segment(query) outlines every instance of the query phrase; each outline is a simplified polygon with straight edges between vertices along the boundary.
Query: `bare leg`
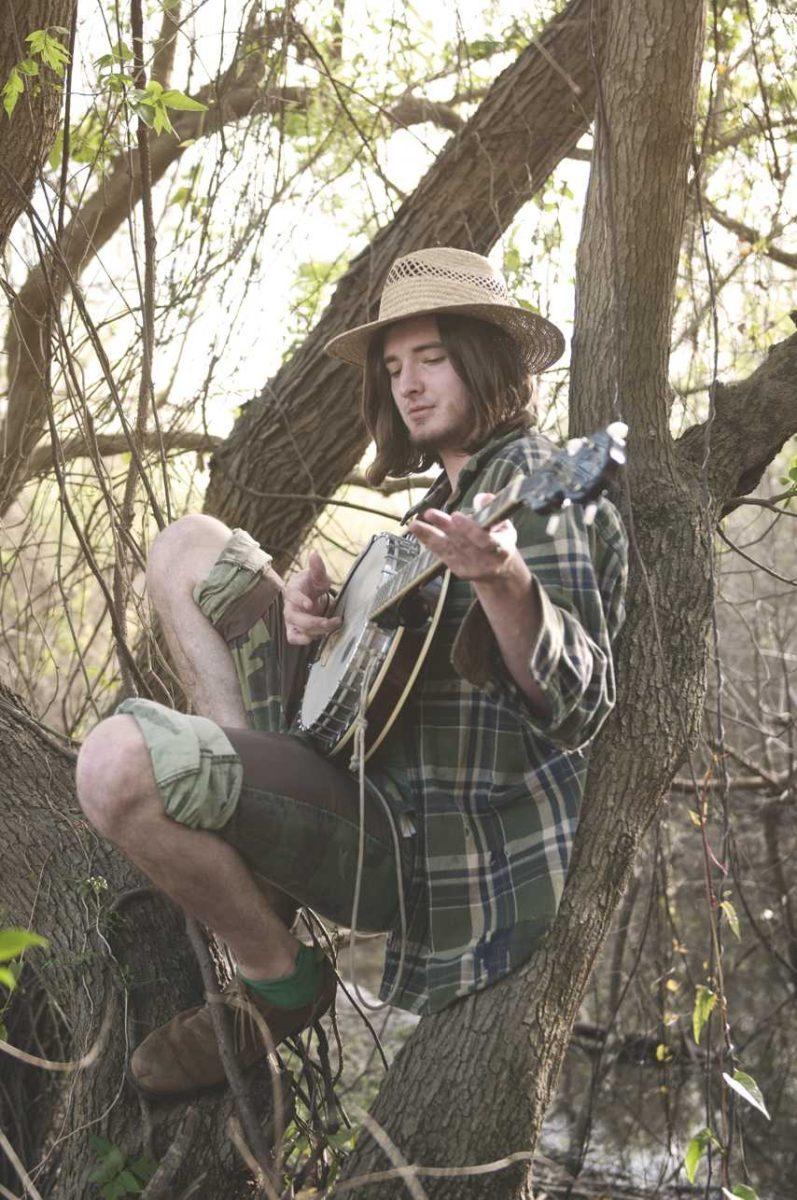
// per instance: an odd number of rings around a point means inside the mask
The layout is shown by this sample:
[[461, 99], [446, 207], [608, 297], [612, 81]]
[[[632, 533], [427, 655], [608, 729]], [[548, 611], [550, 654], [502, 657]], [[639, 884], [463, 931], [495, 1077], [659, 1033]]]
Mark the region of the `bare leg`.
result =
[[[151, 602], [156, 611], [182, 685], [196, 712], [230, 728], [246, 728], [248, 724], [233, 659], [224, 640], [192, 599], [194, 586], [207, 576], [231, 535], [231, 529], [215, 518], [202, 514], [183, 517], [162, 531], [153, 545], [147, 566], [147, 585]], [[298, 906], [293, 900], [261, 877], [256, 876], [257, 886], [278, 917], [289, 927], [293, 924]]]
[[299, 944], [275, 913], [242, 859], [234, 849], [213, 833], [188, 828], [166, 816], [154, 778], [147, 747], [133, 717], [118, 714], [102, 723], [86, 738], [78, 761], [77, 782], [80, 804], [97, 829], [115, 843], [152, 881], [188, 913], [203, 922], [228, 944], [244, 975], [255, 980], [287, 976], [293, 969]]
[[206, 577], [230, 537], [231, 531], [220, 521], [206, 515], [193, 515], [182, 518], [161, 532], [153, 545], [147, 567], [147, 583], [150, 599], [157, 613], [182, 684], [196, 711], [223, 726], [245, 729], [247, 722], [233, 660], [224, 640], [200, 610], [193, 598], [193, 587]]

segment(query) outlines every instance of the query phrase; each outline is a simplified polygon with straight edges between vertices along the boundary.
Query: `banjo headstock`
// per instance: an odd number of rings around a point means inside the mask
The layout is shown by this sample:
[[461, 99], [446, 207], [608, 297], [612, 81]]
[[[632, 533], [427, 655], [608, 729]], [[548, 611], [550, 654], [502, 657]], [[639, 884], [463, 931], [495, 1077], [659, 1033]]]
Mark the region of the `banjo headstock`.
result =
[[478, 523], [488, 527], [498, 522], [522, 504], [541, 514], [553, 514], [573, 504], [586, 505], [588, 520], [594, 515], [594, 502], [614, 472], [626, 462], [625, 445], [627, 426], [619, 420], [588, 437], [571, 439], [563, 449], [534, 471], [532, 476], [517, 475], [488, 505], [472, 514]]

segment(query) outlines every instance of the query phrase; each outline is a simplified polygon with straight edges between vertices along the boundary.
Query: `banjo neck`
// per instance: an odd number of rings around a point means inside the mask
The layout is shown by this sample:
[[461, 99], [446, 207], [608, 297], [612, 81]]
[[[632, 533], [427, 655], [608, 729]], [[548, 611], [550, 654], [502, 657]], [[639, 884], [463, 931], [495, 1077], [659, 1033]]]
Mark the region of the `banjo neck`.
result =
[[[588, 438], [574, 438], [529, 476], [519, 473], [484, 507], [469, 514], [482, 528], [490, 528], [524, 504], [538, 514], [553, 513], [574, 503], [587, 505], [586, 522], [591, 523], [595, 510], [595, 499], [614, 470], [625, 462], [625, 438], [628, 426], [617, 420]], [[411, 593], [445, 569], [445, 564], [429, 550], [421, 549], [415, 557], [392, 575], [377, 591], [369, 619], [376, 621]]]

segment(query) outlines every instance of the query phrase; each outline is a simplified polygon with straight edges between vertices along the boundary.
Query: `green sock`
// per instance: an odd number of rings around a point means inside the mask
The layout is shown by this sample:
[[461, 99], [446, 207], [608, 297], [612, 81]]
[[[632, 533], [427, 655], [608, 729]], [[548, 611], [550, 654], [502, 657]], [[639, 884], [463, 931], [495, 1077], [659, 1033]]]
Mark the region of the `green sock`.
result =
[[271, 980], [252, 980], [242, 975], [239, 976], [247, 986], [276, 1007], [290, 1009], [302, 1007], [316, 998], [319, 985], [319, 964], [313, 947], [301, 944], [298, 951], [294, 970], [290, 975]]

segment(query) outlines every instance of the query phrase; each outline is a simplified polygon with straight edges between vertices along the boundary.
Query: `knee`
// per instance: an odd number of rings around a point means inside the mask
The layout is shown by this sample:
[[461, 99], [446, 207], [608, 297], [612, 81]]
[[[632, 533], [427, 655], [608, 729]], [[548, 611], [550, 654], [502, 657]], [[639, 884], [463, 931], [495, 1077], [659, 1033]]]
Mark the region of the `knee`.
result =
[[195, 583], [205, 576], [229, 540], [232, 532], [224, 523], [209, 515], [196, 513], [183, 516], [161, 530], [154, 539], [148, 556], [146, 573], [147, 585], [151, 598], [156, 605], [166, 595], [180, 588], [189, 594]]
[[76, 775], [77, 797], [82, 810], [90, 822], [99, 832], [113, 840], [118, 837], [125, 825], [146, 805], [151, 803], [155, 787], [148, 750], [134, 719], [125, 715], [117, 715], [102, 721], [86, 738], [78, 755]]

